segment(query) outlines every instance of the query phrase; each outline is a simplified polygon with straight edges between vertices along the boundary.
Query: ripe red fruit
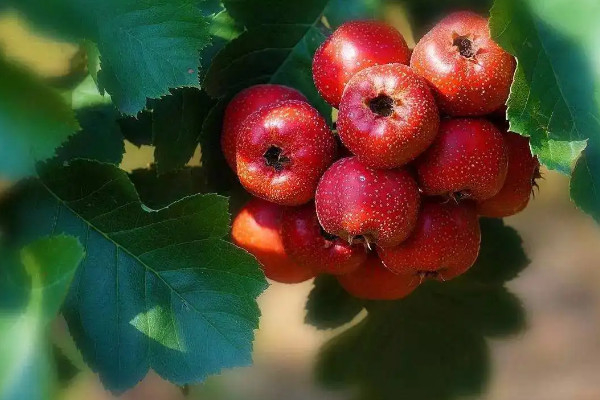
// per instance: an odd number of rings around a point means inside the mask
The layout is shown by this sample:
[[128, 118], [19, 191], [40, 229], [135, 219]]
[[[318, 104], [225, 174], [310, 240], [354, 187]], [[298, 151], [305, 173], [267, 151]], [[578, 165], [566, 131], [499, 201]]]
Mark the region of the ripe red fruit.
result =
[[271, 105], [280, 101], [290, 100], [307, 101], [305, 97], [298, 91], [292, 88], [280, 85], [268, 84], [262, 84], [247, 88], [238, 93], [229, 103], [225, 111], [221, 139], [221, 145], [223, 153], [228, 164], [235, 173], [236, 169], [236, 144], [238, 135], [243, 126], [244, 121], [252, 114], [266, 106]]
[[367, 252], [362, 244], [352, 245], [338, 237], [326, 233], [321, 227], [318, 221], [314, 204], [309, 204], [299, 207], [289, 207], [283, 212], [281, 232], [284, 248], [291, 259], [300, 265], [311, 268], [318, 272], [339, 275], [348, 273], [355, 270], [364, 263], [367, 257]]
[[443, 281], [451, 279], [463, 273], [473, 265], [477, 258], [479, 252], [481, 236], [478, 219], [474, 203], [470, 202], [457, 203], [436, 199], [428, 199], [423, 204], [416, 227], [411, 236], [404, 242], [398, 246], [391, 248], [379, 248], [378, 253], [384, 265], [394, 273], [416, 276], [420, 281], [424, 279], [435, 279]]
[[313, 76], [316, 87], [323, 98], [334, 107], [338, 108], [345, 86], [354, 74], [366, 68], [376, 65], [394, 63], [408, 64], [410, 59], [410, 51], [403, 37], [395, 28], [381, 22], [371, 21], [351, 21], [340, 26], [316, 51], [313, 61]]
[[391, 272], [383, 266], [380, 259], [375, 254], [371, 254], [365, 263], [357, 271], [344, 275], [338, 277], [338, 281], [345, 290], [352, 295], [359, 298], [371, 300], [396, 300], [405, 297], [417, 288], [421, 280], [417, 276], [411, 275], [398, 275]]
[[280, 234], [281, 218], [284, 207], [255, 198], [249, 201], [240, 211], [233, 222], [231, 235], [233, 243], [243, 248], [255, 256], [262, 266], [265, 274], [270, 279], [284, 283], [298, 283], [310, 279], [316, 275], [312, 269], [296, 264], [290, 259], [285, 251]]
[[438, 135], [431, 147], [417, 161], [417, 171], [421, 189], [428, 195], [445, 195], [456, 199], [469, 198], [476, 200], [483, 200], [491, 198], [499, 192], [503, 185], [507, 174], [508, 160], [507, 154], [502, 133], [489, 121], [482, 119], [452, 119], [442, 121]]
[[433, 88], [441, 111], [449, 115], [458, 116], [474, 116], [483, 115], [493, 112], [505, 103], [508, 97], [516, 65], [515, 59], [491, 39], [487, 19], [471, 12], [457, 12], [446, 17], [421, 39], [414, 49], [411, 59], [411, 67], [428, 81]]
[[439, 125], [439, 113], [433, 96], [424, 80], [411, 71], [409, 67], [401, 64], [388, 64], [367, 68], [356, 74], [347, 85], [340, 106], [337, 123], [338, 133], [345, 146], [356, 155], [361, 162], [373, 168], [393, 168], [401, 166], [412, 160], [424, 151], [434, 141]]
[[538, 159], [531, 154], [528, 138], [519, 135], [511, 132], [504, 133], [504, 138], [508, 154], [508, 171], [506, 179], [500, 192], [493, 197], [482, 202], [478, 203], [478, 211], [480, 215], [499, 218], [516, 214], [525, 208], [529, 201], [534, 186], [536, 186], [535, 180], [540, 177], [539, 171], [540, 165]]
[[387, 170], [376, 170], [362, 164], [353, 156], [338, 161], [327, 170], [318, 185], [315, 199], [318, 218], [324, 230], [347, 241], [362, 240], [368, 244], [375, 243], [383, 247], [397, 245], [408, 237], [416, 222], [420, 200], [418, 188], [412, 176], [403, 169]]
[[335, 159], [337, 145], [335, 139], [326, 122], [313, 107], [304, 102], [294, 101], [285, 101], [262, 109], [253, 114], [246, 122], [238, 137], [237, 150], [237, 172], [241, 183], [248, 191], [258, 197], [283, 205], [298, 205], [306, 203], [314, 197], [316, 186], [322, 174]]

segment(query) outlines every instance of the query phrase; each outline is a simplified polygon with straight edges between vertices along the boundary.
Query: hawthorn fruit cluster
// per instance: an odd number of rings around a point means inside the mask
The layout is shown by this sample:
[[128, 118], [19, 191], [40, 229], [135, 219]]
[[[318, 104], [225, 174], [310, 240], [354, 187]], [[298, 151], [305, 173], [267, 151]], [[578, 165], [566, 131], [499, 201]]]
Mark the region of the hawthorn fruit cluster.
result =
[[336, 136], [319, 113], [298, 90], [279, 85], [257, 85], [241, 91], [226, 108], [222, 137], [223, 154], [246, 190], [254, 196], [233, 220], [232, 240], [256, 256], [269, 279], [289, 283], [301, 282], [322, 273], [334, 274], [349, 293], [364, 299], [398, 299], [407, 295], [426, 279], [449, 280], [467, 271], [477, 260], [481, 238], [479, 216], [504, 217], [520, 212], [527, 205], [539, 171], [539, 163], [531, 153], [528, 139], [508, 131], [504, 113], [516, 64], [514, 59], [491, 39], [486, 18], [470, 12], [458, 12], [445, 17], [410, 50], [401, 34], [392, 27], [376, 21], [351, 21], [339, 27], [316, 51], [313, 62], [313, 78], [320, 95], [338, 111]]

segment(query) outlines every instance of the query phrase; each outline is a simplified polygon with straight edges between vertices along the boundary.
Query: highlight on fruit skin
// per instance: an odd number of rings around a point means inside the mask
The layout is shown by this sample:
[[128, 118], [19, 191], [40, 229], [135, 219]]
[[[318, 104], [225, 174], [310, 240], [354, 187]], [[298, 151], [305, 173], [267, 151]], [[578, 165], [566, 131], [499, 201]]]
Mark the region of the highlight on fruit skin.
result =
[[435, 100], [426, 82], [411, 70], [408, 66], [396, 63], [375, 66], [362, 70], [353, 77], [346, 87], [340, 105], [337, 123], [338, 133], [343, 144], [363, 163], [374, 168], [394, 168], [402, 166], [413, 160], [428, 148], [434, 140], [438, 131], [440, 119]]
[[524, 209], [528, 204], [534, 189], [537, 185], [536, 180], [540, 178], [540, 164], [537, 158], [531, 152], [529, 138], [517, 134], [512, 132], [504, 132], [504, 138], [508, 154], [508, 170], [506, 179], [502, 188], [494, 197], [478, 203], [477, 206], [478, 213], [483, 216], [498, 218], [507, 217], [518, 213]]
[[494, 124], [483, 118], [457, 118], [442, 121], [438, 134], [434, 142], [430, 147], [416, 162], [419, 185], [425, 195], [432, 196], [446, 196], [454, 200], [460, 200], [466, 198], [478, 201], [486, 200], [496, 195], [501, 189], [506, 178], [508, 166], [508, 154], [502, 133]]
[[288, 100], [294, 100], [308, 102], [305, 96], [297, 90], [283, 85], [269, 84], [258, 84], [245, 89], [236, 94], [228, 104], [225, 111], [221, 136], [221, 149], [226, 160], [231, 169], [236, 173], [236, 148], [237, 138], [244, 123], [252, 114], [267, 106], [270, 106], [278, 102]]
[[289, 100], [259, 110], [248, 119], [239, 135], [236, 150], [237, 172], [240, 182], [248, 192], [256, 196], [278, 204], [291, 206], [304, 204], [313, 199], [318, 182], [323, 173], [335, 161], [337, 154], [337, 143], [325, 120], [314, 107], [304, 102]]
[[458, 203], [438, 198], [429, 198], [423, 202], [416, 226], [411, 236], [398, 246], [390, 248], [378, 248], [377, 251], [384, 265], [391, 271], [398, 274], [414, 276], [420, 280], [431, 279], [446, 281], [454, 278], [466, 272], [475, 262], [479, 253], [481, 238], [481, 232], [475, 205], [471, 200]]
[[406, 297], [411, 293], [419, 286], [420, 282], [419, 277], [408, 275], [401, 275], [395, 274], [385, 268], [378, 256], [374, 253], [371, 253], [368, 259], [359, 269], [352, 273], [340, 276], [337, 279], [341, 286], [350, 294], [358, 298], [370, 300], [397, 300]]
[[516, 66], [514, 57], [502, 49], [490, 36], [487, 19], [473, 12], [463, 11], [448, 15], [436, 25], [418, 42], [413, 51], [410, 64], [414, 71], [428, 81], [436, 97], [438, 105], [442, 113], [452, 116], [482, 116], [493, 112], [505, 104], [508, 98]]
[[394, 63], [409, 64], [410, 60], [410, 51], [403, 36], [393, 27], [382, 22], [372, 21], [350, 21], [343, 24], [326, 39], [316, 51], [313, 59], [312, 70], [314, 83], [321, 97], [333, 107], [338, 108], [346, 85], [355, 74], [362, 70], [371, 66]]
[[363, 164], [355, 157], [339, 159], [325, 172], [318, 185], [315, 200], [318, 219], [325, 231], [350, 242], [357, 240], [364, 241], [367, 246], [377, 245], [387, 247], [398, 245], [409, 236], [417, 220], [420, 198], [419, 190], [413, 177], [405, 169], [383, 170], [375, 170]]
[[323, 273], [335, 275], [341, 275], [353, 272], [367, 260], [367, 249], [361, 244], [353, 244], [325, 232], [320, 225], [316, 213], [314, 203], [310, 203], [303, 206], [286, 208], [283, 213], [281, 228], [281, 235], [285, 251], [295, 263], [310, 268], [318, 273]]
[[253, 198], [247, 202], [237, 215], [233, 221], [231, 234], [232, 242], [255, 256], [261, 265], [266, 277], [272, 280], [283, 283], [299, 283], [317, 276], [314, 270], [294, 263], [289, 257], [284, 248], [280, 232], [282, 215], [284, 207], [257, 198]]

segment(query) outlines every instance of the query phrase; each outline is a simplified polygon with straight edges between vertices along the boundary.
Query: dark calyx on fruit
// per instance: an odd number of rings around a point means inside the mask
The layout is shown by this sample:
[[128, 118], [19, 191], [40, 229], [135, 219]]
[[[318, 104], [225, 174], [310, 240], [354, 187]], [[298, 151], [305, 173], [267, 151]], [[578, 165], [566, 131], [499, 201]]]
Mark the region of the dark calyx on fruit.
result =
[[473, 43], [468, 37], [464, 36], [457, 36], [453, 41], [453, 45], [457, 47], [462, 57], [469, 58], [473, 58], [477, 54], [476, 50], [473, 45]]
[[338, 237], [335, 235], [331, 234], [327, 232], [319, 225], [320, 233], [322, 237], [329, 241], [335, 241]]
[[370, 100], [368, 104], [372, 112], [378, 115], [383, 117], [387, 117], [392, 115], [394, 110], [394, 100], [390, 97], [384, 94], [381, 94], [376, 97]]
[[272, 145], [268, 149], [263, 156], [267, 165], [272, 167], [278, 172], [282, 171], [285, 167], [291, 161], [290, 158], [282, 154], [283, 150], [279, 147]]

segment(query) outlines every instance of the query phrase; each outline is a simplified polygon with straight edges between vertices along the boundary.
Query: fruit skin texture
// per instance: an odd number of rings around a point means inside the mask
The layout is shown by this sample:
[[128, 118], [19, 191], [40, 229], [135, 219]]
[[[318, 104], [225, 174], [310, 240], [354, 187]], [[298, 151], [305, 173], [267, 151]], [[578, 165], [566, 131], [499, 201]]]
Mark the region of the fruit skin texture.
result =
[[238, 176], [245, 189], [255, 196], [283, 205], [302, 205], [314, 197], [316, 187], [321, 176], [336, 158], [337, 146], [335, 139], [326, 122], [313, 107], [304, 102], [294, 101], [285, 101], [259, 110], [248, 119], [238, 138], [236, 154]]
[[349, 273], [355, 270], [363, 264], [368, 256], [363, 244], [351, 245], [337, 237], [331, 237], [323, 232], [316, 215], [314, 204], [309, 204], [299, 207], [289, 207], [283, 212], [281, 234], [285, 251], [297, 264], [309, 267], [317, 272], [338, 275]]
[[529, 139], [515, 133], [509, 132], [505, 132], [504, 138], [508, 153], [508, 171], [506, 179], [500, 192], [490, 199], [478, 203], [478, 213], [483, 216], [499, 218], [510, 216], [522, 211], [528, 204], [535, 183], [535, 179], [539, 177], [539, 171], [540, 165], [537, 157], [532, 155], [529, 144]]
[[491, 113], [504, 104], [508, 97], [516, 65], [515, 59], [491, 39], [487, 19], [471, 12], [458, 12], [449, 15], [440, 22], [418, 42], [412, 53], [411, 66], [414, 71], [426, 79], [434, 90], [440, 110], [444, 113], [453, 116], [479, 116]]
[[418, 188], [412, 176], [403, 169], [387, 170], [376, 170], [361, 164], [355, 156], [339, 160], [326, 171], [318, 185], [315, 200], [318, 218], [324, 230], [347, 241], [351, 241], [359, 236], [368, 243], [374, 243], [383, 247], [396, 246], [409, 236], [416, 222], [420, 200]]
[[430, 198], [423, 204], [416, 227], [411, 236], [399, 246], [391, 248], [378, 248], [378, 253], [385, 266], [394, 273], [415, 276], [421, 280], [426, 279], [449, 280], [467, 271], [475, 262], [479, 252], [481, 237], [479, 222], [474, 203], [469, 201], [458, 203], [441, 199]]
[[284, 207], [255, 198], [249, 201], [240, 211], [233, 221], [231, 236], [233, 242], [255, 256], [260, 263], [267, 278], [282, 283], [297, 283], [305, 281], [315, 276], [315, 272], [309, 268], [294, 263], [285, 252], [280, 234], [281, 218]]
[[437, 138], [432, 145], [417, 161], [417, 170], [420, 187], [426, 195], [444, 195], [459, 199], [464, 197], [480, 200], [489, 199], [498, 193], [502, 187], [506, 177], [508, 164], [508, 157], [502, 133], [498, 130], [494, 124], [484, 119], [451, 119], [442, 121]]
[[377, 21], [351, 21], [340, 26], [315, 52], [312, 69], [314, 81], [317, 89], [323, 98], [333, 107], [338, 108], [345, 87], [354, 74], [366, 68], [376, 65], [394, 63], [408, 64], [410, 60], [410, 51], [402, 35], [393, 27]]
[[238, 135], [243, 126], [244, 121], [253, 113], [267, 106], [271, 105], [280, 101], [291, 100], [303, 101], [307, 102], [307, 99], [298, 91], [292, 88], [286, 86], [271, 84], [260, 84], [245, 89], [239, 92], [229, 103], [225, 110], [221, 140], [221, 147], [226, 160], [228, 164], [235, 173], [236, 169], [236, 144]]
[[433, 95], [424, 80], [411, 71], [409, 67], [401, 64], [377, 65], [361, 71], [352, 78], [346, 87], [340, 105], [337, 123], [338, 133], [345, 146], [356, 155], [361, 162], [373, 168], [395, 168], [401, 166], [414, 159], [429, 147], [435, 138], [439, 127], [439, 113]]
[[403, 298], [407, 296], [419, 286], [420, 280], [416, 275], [398, 275], [391, 272], [383, 266], [382, 262], [375, 254], [371, 254], [365, 263], [359, 269], [352, 273], [337, 277], [340, 285], [350, 294], [358, 298], [370, 300], [395, 300]]

